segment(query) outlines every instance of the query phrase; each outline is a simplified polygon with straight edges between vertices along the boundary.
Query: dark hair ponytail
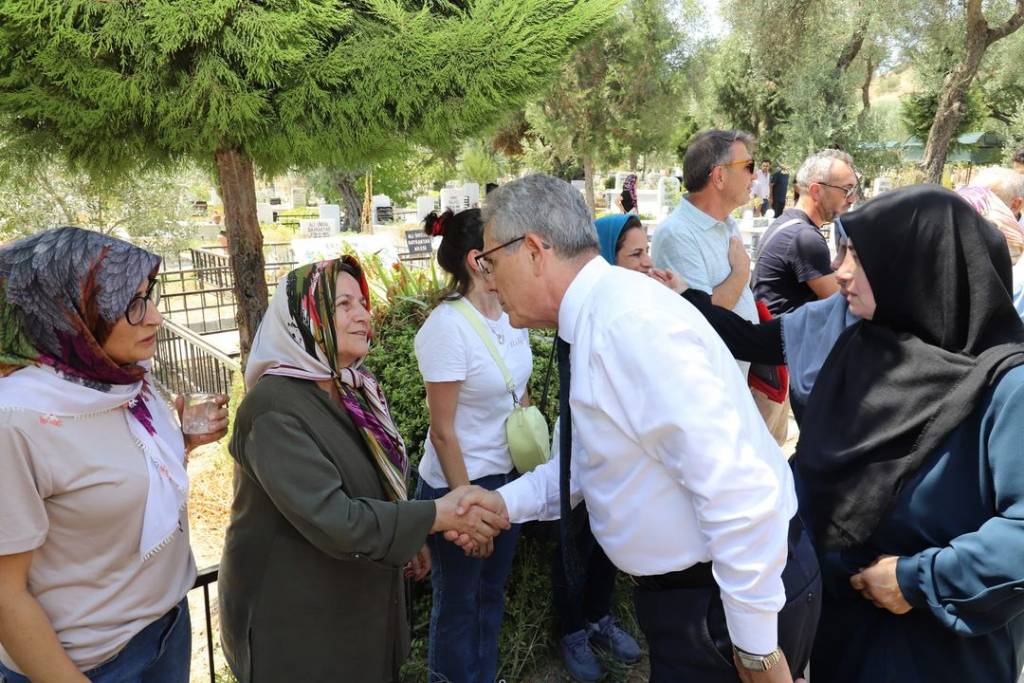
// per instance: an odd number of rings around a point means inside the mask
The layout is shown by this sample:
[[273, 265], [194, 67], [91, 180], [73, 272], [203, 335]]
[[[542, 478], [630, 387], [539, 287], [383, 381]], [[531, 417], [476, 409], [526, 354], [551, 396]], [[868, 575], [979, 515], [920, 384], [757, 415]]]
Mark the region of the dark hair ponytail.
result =
[[424, 221], [424, 233], [433, 236], [442, 236], [442, 241], [437, 251], [438, 264], [451, 276], [448, 298], [456, 298], [467, 294], [472, 283], [472, 276], [466, 261], [466, 256], [471, 249], [481, 250], [483, 246], [483, 225], [480, 209], [466, 209], [454, 215], [450, 209], [438, 215], [435, 211], [428, 214]]

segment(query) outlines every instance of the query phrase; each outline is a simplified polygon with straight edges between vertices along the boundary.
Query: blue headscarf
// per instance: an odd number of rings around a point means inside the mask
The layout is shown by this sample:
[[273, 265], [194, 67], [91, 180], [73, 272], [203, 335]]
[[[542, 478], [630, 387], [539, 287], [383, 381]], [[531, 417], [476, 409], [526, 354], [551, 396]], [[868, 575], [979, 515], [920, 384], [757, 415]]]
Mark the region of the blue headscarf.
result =
[[637, 220], [635, 215], [629, 214], [612, 214], [596, 220], [595, 225], [598, 237], [601, 256], [612, 265], [616, 265], [616, 244], [626, 224], [630, 219]]

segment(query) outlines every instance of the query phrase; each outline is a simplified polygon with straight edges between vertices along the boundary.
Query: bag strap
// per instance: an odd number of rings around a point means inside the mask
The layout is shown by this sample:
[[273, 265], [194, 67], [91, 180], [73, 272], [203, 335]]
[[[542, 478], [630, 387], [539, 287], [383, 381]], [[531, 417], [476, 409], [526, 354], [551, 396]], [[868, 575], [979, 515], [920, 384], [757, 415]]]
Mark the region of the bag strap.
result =
[[799, 218], [793, 218], [782, 224], [765, 240], [758, 243], [757, 252], [755, 256], [755, 262], [769, 242], [783, 230], [791, 226], [804, 222]]
[[504, 377], [507, 391], [511, 394], [515, 406], [519, 406], [519, 399], [515, 392], [515, 384], [510, 372], [499, 352], [490, 332], [480, 319], [480, 315], [474, 310], [470, 310], [471, 305], [462, 297], [450, 302], [464, 317], [481, 339]]

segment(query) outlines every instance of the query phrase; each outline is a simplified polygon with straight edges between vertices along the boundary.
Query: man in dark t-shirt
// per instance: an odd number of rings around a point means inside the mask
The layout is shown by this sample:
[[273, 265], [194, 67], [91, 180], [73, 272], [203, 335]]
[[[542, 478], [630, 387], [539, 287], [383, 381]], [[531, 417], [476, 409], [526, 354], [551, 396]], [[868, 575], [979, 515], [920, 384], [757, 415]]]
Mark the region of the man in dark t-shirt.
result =
[[826, 298], [839, 289], [834, 277], [828, 245], [820, 230], [820, 226], [832, 221], [851, 206], [858, 196], [858, 184], [850, 156], [838, 150], [824, 150], [808, 157], [797, 174], [796, 183], [802, 193], [796, 206], [782, 213], [771, 225], [759, 241], [753, 278], [755, 298], [764, 301], [773, 316], [789, 312], [808, 302]]
[[780, 166], [770, 177], [771, 199], [771, 206], [776, 217], [780, 217], [785, 208], [787, 192], [789, 185], [789, 174]]

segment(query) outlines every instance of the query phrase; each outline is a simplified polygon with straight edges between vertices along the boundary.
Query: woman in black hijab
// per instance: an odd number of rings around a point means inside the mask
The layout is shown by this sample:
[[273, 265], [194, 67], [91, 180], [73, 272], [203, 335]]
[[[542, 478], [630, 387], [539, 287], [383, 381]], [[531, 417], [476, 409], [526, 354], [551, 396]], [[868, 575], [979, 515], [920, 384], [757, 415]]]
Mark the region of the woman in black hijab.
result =
[[802, 514], [815, 539], [823, 574], [824, 606], [811, 666], [815, 683], [973, 681], [1015, 683], [1024, 662], [1024, 393], [1024, 328], [1010, 301], [1010, 260], [1002, 235], [956, 194], [935, 186], [920, 186], [885, 194], [842, 219], [851, 244], [837, 275], [850, 312], [860, 317], [836, 338], [809, 395], [794, 461]]

